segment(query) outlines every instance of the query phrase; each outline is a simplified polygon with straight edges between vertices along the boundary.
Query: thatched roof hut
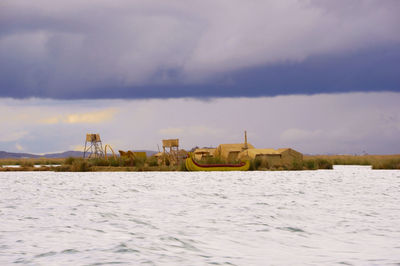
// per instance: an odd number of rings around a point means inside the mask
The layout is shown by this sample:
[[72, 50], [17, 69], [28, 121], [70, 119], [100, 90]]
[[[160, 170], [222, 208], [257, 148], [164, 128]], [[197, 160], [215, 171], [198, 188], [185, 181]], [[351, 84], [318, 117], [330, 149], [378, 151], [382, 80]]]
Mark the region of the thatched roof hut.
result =
[[195, 159], [200, 160], [204, 158], [211, 157], [213, 157], [216, 150], [216, 148], [201, 148], [197, 149], [193, 152]]
[[280, 157], [280, 153], [278, 150], [272, 149], [258, 149], [255, 148], [251, 149], [247, 149], [240, 153], [239, 157], [242, 158], [254, 159], [260, 156], [267, 155], [279, 155]]
[[230, 161], [237, 160], [239, 157], [239, 153], [247, 149], [254, 149], [254, 146], [248, 143], [240, 143], [238, 144], [220, 144], [217, 148], [215, 152], [215, 156]]
[[293, 163], [293, 161], [302, 161], [304, 156], [300, 153], [290, 148], [282, 148], [277, 150], [273, 149], [251, 149], [245, 150], [239, 154], [239, 159], [243, 160], [244, 159], [260, 159], [268, 162], [269, 166], [278, 166], [289, 165]]
[[303, 159], [303, 154], [297, 151], [290, 148], [283, 148], [276, 150], [281, 154], [282, 164], [284, 165], [288, 165], [292, 163], [294, 161], [302, 161]]

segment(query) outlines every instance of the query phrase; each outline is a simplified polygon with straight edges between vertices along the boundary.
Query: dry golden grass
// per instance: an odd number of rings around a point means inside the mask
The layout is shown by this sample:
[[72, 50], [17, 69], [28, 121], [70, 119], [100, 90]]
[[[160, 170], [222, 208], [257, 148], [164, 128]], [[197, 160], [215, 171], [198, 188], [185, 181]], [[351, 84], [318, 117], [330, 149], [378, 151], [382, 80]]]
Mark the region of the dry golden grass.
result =
[[[41, 158], [8, 159], [0, 159], [0, 171], [54, 171], [75, 172], [98, 171], [109, 172], [114, 171], [118, 172], [119, 171], [179, 171], [181, 167], [172, 165], [168, 166], [149, 164], [142, 160], [138, 160], [132, 164], [123, 158], [117, 158], [117, 160], [112, 158], [108, 160], [102, 159], [92, 159], [74, 158], [70, 157], [68, 158], [57, 158], [57, 159]], [[3, 168], [2, 165], [20, 165], [20, 168]], [[44, 165], [62, 165], [59, 167], [45, 167]], [[43, 165], [40, 168], [34, 166], [34, 165]]]
[[61, 164], [63, 163], [65, 159], [61, 158], [14, 158], [16, 159], [10, 158], [11, 159], [6, 158], [4, 159], [0, 159], [0, 165], [22, 165], [20, 166], [27, 165], [46, 165], [57, 164]]
[[18, 168], [7, 168], [0, 167], [0, 172], [15, 171], [53, 171], [57, 168], [55, 167], [48, 167], [44, 166], [40, 167], [26, 166], [22, 166]]
[[308, 156], [304, 156], [304, 160], [315, 159], [322, 159], [326, 160], [335, 165], [372, 165], [372, 169], [400, 169], [400, 154], [396, 154], [394, 155], [322, 155]]

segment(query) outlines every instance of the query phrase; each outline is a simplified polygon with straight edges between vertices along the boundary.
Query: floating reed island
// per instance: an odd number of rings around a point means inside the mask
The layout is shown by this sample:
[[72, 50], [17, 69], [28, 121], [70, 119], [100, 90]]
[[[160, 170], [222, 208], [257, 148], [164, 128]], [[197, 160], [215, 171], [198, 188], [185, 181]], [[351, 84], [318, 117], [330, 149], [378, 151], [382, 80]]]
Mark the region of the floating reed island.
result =
[[215, 148], [194, 148], [188, 151], [179, 148], [179, 139], [170, 139], [162, 140], [162, 151], [148, 156], [145, 152], [125, 151], [120, 150], [117, 155], [109, 144], [102, 146], [100, 134], [87, 134], [83, 157], [71, 157], [60, 159], [38, 158], [32, 159], [0, 159], [0, 171], [69, 171], [73, 172], [94, 171], [229, 171], [304, 170], [332, 169], [334, 165], [371, 165], [373, 169], [400, 169], [400, 154], [396, 155], [305, 155], [291, 148], [272, 149], [268, 148], [256, 148], [251, 144], [247, 142], [247, 133], [245, 132], [244, 143], [222, 144]]
[[[69, 171], [73, 172], [96, 171], [186, 171], [184, 163], [178, 165], [170, 164], [159, 164], [158, 159], [154, 156], [150, 156], [145, 159], [131, 161], [119, 156], [115, 159], [111, 158], [107, 160], [99, 158], [93, 158], [87, 159], [72, 157], [61, 159], [51, 159], [47, 158], [31, 159], [0, 159], [0, 171]], [[304, 155], [302, 161], [293, 161], [291, 165], [277, 167], [269, 164], [268, 161], [258, 158], [249, 160], [250, 168], [247, 170], [252, 171], [303, 170], [332, 169], [333, 165], [371, 165], [373, 169], [396, 169], [400, 170], [400, 154], [395, 155]], [[226, 164], [227, 162], [217, 157], [210, 157], [195, 161], [201, 164]]]

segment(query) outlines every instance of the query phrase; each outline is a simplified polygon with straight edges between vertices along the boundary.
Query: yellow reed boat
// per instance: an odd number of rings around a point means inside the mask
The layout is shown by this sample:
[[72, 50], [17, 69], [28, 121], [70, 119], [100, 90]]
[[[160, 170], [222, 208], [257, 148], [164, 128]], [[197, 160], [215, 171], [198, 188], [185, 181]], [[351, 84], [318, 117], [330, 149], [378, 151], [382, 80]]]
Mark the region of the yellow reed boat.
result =
[[187, 170], [190, 171], [245, 171], [249, 170], [250, 166], [250, 162], [248, 161], [237, 164], [200, 164], [195, 161], [194, 160], [190, 155], [185, 161], [185, 165]]

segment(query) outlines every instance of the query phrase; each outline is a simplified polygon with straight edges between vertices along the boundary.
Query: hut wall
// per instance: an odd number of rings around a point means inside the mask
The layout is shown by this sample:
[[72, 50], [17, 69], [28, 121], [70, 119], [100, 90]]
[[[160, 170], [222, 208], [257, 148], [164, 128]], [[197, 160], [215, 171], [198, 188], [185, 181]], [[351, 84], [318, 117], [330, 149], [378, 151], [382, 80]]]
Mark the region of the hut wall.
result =
[[282, 159], [280, 154], [259, 154], [255, 156], [255, 159], [259, 159], [260, 160], [264, 163], [266, 162], [267, 163], [269, 167], [277, 167], [282, 165]]
[[241, 152], [237, 151], [230, 151], [228, 154], [227, 158], [228, 162], [230, 162], [237, 161], [238, 159], [239, 153]]
[[290, 166], [295, 161], [301, 162], [303, 159], [303, 155], [300, 153], [292, 149], [287, 149], [281, 152], [282, 158], [282, 165], [285, 165]]

